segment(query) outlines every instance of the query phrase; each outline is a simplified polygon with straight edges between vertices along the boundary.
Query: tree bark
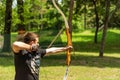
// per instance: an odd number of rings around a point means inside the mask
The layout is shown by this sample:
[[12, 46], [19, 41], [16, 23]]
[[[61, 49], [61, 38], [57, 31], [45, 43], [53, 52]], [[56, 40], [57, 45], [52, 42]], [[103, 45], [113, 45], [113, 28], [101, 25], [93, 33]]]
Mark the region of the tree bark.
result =
[[87, 13], [86, 4], [86, 0], [84, 2], [84, 29], [88, 28], [87, 27], [86, 15]]
[[95, 24], [96, 28], [94, 39], [94, 43], [97, 43], [98, 42], [97, 39], [99, 26], [99, 20], [98, 13], [96, 5], [97, 0], [93, 0], [94, 7], [95, 15], [96, 15], [95, 20], [96, 24], [95, 22], [96, 26]]
[[74, 0], [70, 0], [70, 5], [69, 10], [70, 8], [69, 12], [69, 16], [68, 21], [69, 27], [70, 31], [69, 29], [71, 36], [72, 39], [72, 20], [73, 12]]
[[12, 14], [12, 0], [6, 0], [6, 6], [5, 17], [5, 21], [4, 34], [4, 42], [2, 52], [10, 52], [11, 50], [11, 36], [10, 32], [11, 28]]
[[106, 0], [106, 10], [105, 21], [103, 30], [103, 34], [102, 37], [100, 50], [99, 55], [101, 57], [103, 57], [104, 50], [106, 38], [107, 32], [108, 23], [109, 17], [110, 4], [110, 0]]

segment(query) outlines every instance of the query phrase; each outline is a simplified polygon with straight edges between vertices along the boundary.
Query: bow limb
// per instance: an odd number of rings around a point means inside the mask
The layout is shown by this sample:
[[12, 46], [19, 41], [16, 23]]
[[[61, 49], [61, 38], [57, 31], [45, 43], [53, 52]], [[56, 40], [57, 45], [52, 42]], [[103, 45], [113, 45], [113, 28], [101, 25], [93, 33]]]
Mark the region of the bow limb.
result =
[[[55, 0], [52, 0], [53, 3], [55, 7], [59, 12], [62, 16], [64, 20], [66, 29], [67, 40], [67, 44], [68, 46], [72, 46], [72, 44], [71, 35], [70, 35], [68, 22], [64, 14], [58, 6], [56, 5]], [[69, 67], [71, 60], [71, 54], [70, 56], [71, 50], [67, 50], [66, 56], [67, 54], [66, 63]]]

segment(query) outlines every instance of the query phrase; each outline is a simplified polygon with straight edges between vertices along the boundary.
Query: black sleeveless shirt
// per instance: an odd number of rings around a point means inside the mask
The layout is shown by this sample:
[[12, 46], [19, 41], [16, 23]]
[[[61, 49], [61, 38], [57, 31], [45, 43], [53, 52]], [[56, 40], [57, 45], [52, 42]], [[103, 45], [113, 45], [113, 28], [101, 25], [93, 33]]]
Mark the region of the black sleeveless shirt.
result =
[[38, 49], [38, 51], [30, 52], [29, 52], [26, 50], [22, 50], [18, 53], [13, 53], [15, 54], [14, 57], [15, 70], [16, 72], [15, 76], [15, 80], [39, 80], [39, 74], [40, 60], [46, 53], [46, 50], [44, 49]]

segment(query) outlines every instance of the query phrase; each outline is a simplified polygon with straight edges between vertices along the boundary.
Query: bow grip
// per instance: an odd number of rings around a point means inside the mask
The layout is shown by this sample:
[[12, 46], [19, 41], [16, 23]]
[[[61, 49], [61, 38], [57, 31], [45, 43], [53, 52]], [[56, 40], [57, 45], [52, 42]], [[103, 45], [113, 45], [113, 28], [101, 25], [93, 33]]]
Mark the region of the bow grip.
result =
[[[67, 45], [70, 46], [72, 46], [71, 36], [68, 28], [66, 28], [67, 41]], [[67, 56], [66, 60], [66, 64], [69, 66], [69, 65], [71, 61], [71, 53], [70, 55], [71, 50], [69, 49], [68, 48], [66, 55]]]

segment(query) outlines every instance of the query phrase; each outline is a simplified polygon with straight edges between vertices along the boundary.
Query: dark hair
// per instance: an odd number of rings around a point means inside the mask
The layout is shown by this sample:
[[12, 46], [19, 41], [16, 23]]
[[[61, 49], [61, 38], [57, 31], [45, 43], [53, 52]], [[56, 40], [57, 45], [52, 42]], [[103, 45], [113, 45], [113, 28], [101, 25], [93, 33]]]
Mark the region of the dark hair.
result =
[[32, 32], [29, 32], [25, 33], [25, 34], [23, 38], [23, 42], [27, 43], [28, 44], [32, 41], [33, 41], [37, 40], [35, 39], [39, 37], [38, 35]]

